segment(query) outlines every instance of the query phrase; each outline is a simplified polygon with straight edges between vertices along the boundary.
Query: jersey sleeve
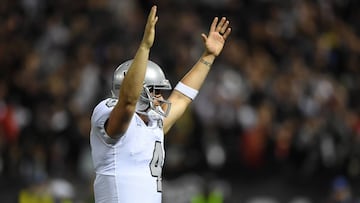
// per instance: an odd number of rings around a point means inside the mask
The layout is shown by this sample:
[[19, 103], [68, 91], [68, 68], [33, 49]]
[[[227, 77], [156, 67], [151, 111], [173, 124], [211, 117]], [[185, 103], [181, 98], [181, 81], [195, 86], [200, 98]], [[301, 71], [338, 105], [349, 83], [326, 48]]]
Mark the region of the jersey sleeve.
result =
[[117, 140], [118, 139], [114, 139], [107, 135], [105, 128], [105, 122], [109, 119], [110, 115], [111, 112], [115, 105], [117, 101], [116, 99], [106, 99], [98, 104], [95, 108], [92, 115], [91, 119], [92, 131], [95, 131], [98, 136], [108, 144], [112, 144], [116, 142]]

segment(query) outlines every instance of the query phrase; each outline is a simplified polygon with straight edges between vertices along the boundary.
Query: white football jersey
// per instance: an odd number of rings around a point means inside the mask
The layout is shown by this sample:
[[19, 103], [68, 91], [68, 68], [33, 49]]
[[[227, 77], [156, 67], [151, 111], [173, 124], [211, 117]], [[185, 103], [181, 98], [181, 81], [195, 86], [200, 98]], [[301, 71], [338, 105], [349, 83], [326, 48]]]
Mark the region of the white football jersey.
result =
[[163, 142], [164, 136], [162, 126], [162, 120], [146, 125], [140, 117], [135, 113], [131, 121], [127, 130], [120, 139], [113, 139], [109, 137], [105, 131], [104, 125], [118, 99], [109, 98], [102, 101], [95, 108], [91, 120], [91, 124], [90, 141], [92, 157], [96, 175], [94, 183], [94, 194], [96, 203], [160, 203], [162, 196], [161, 174], [165, 155]]

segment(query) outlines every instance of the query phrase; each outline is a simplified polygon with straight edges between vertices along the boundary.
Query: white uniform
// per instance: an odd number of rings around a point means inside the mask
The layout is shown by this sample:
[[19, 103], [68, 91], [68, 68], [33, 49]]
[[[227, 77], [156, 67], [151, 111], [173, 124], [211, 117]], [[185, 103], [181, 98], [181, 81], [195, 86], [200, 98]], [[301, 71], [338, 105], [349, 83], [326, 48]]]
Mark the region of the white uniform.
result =
[[95, 108], [91, 120], [91, 124], [90, 141], [92, 157], [96, 175], [94, 183], [95, 203], [160, 203], [162, 198], [161, 175], [165, 155], [163, 143], [164, 137], [162, 126], [162, 121], [150, 123], [148, 127], [136, 113], [135, 113], [125, 134], [118, 140], [110, 138], [105, 131], [104, 126], [117, 100], [109, 98], [102, 101]]

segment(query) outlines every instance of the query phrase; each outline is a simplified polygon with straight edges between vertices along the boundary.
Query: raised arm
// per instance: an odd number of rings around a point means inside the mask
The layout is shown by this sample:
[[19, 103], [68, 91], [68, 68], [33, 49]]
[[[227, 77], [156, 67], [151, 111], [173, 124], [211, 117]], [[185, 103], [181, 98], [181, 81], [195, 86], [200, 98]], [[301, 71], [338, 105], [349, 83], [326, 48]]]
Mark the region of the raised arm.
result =
[[153, 44], [155, 36], [155, 26], [157, 22], [158, 18], [156, 15], [157, 7], [153, 6], [148, 16], [147, 22], [145, 28], [143, 38], [133, 60], [133, 61], [126, 74], [123, 81], [119, 91], [119, 99], [117, 103], [112, 111], [108, 120], [105, 127], [107, 133], [110, 137], [115, 138], [119, 138], [127, 129], [131, 119], [135, 111], [136, 104], [142, 90], [147, 64], [149, 57], [150, 49]]
[[184, 76], [171, 94], [168, 100], [172, 103], [172, 107], [168, 116], [164, 121], [164, 131], [166, 134], [171, 127], [180, 117], [184, 112], [188, 106], [195, 97], [198, 91], [201, 87], [215, 59], [221, 52], [224, 46], [226, 40], [231, 33], [231, 29], [229, 26], [229, 21], [224, 17], [219, 21], [219, 17], [215, 17], [210, 27], [208, 35], [201, 34], [205, 46], [205, 50], [199, 59], [187, 74]]

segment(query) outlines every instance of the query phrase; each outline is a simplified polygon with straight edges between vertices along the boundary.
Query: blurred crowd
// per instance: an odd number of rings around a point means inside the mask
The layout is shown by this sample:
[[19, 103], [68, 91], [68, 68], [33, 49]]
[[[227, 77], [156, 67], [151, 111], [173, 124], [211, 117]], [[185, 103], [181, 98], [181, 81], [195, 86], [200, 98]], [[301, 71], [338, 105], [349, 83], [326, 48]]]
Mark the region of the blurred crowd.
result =
[[[231, 21], [232, 33], [221, 55], [216, 60], [207, 80], [193, 104], [167, 138], [167, 153], [164, 176], [170, 180], [184, 174], [196, 173], [223, 178], [227, 183], [220, 182], [229, 196], [230, 187], [246, 179], [250, 181], [257, 178], [281, 177], [296, 183], [312, 185], [315, 177], [323, 177], [328, 181], [342, 174], [350, 184], [360, 185], [360, 2], [356, 0], [195, 0], [122, 1], [112, 0], [4, 0], [0, 5], [0, 111], [0, 161], [1, 187], [7, 188], [0, 196], [19, 196], [26, 199], [29, 192], [45, 188], [49, 195], [59, 194], [59, 198], [74, 198], [86, 202], [91, 202], [91, 182], [93, 176], [88, 138], [92, 109], [101, 99], [110, 96], [111, 76], [116, 67], [124, 61], [132, 58], [141, 39], [147, 13], [152, 4], [158, 5], [159, 21], [157, 27], [155, 43], [151, 51], [150, 58], [162, 67], [173, 86], [194, 63], [203, 50], [200, 34], [208, 32], [208, 27], [214, 16], [226, 16]], [[328, 189], [319, 194], [325, 201], [331, 197], [331, 183]], [[360, 196], [360, 190], [355, 188], [355, 195]]]

